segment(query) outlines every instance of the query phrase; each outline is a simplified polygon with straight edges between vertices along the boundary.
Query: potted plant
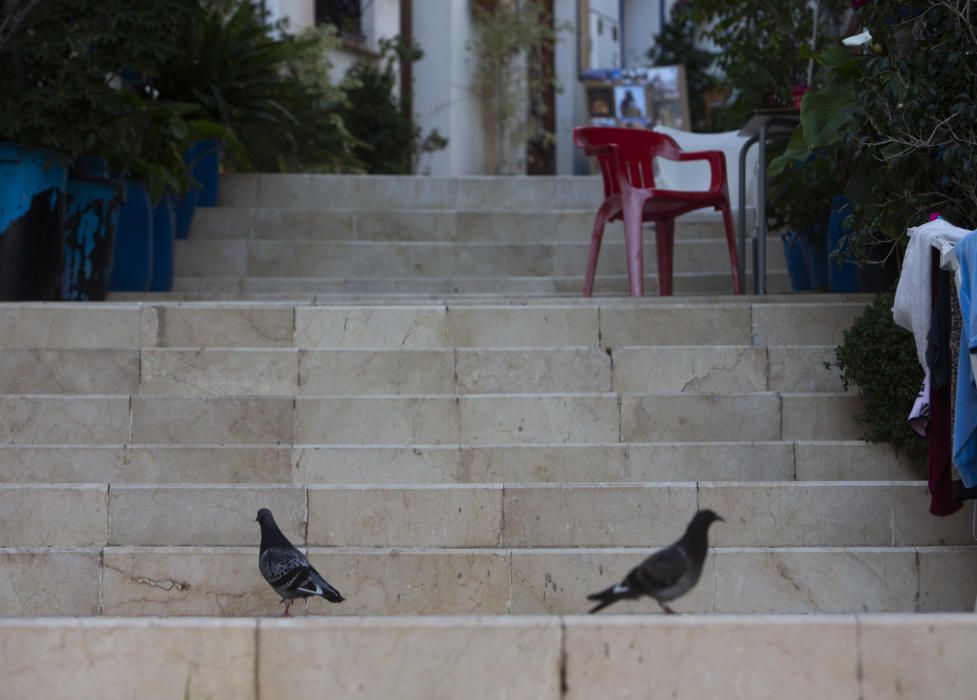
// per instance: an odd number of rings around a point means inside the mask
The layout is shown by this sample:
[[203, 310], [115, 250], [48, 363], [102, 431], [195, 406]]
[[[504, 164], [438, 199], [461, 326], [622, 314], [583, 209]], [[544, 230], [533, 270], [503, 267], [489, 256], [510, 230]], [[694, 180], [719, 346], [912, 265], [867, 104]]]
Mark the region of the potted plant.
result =
[[[64, 171], [65, 184], [38, 199], [31, 176], [7, 177], [4, 197], [14, 201], [40, 203], [48, 216], [19, 218], [17, 234], [5, 238], [0, 256], [4, 268], [2, 298], [51, 299], [57, 294], [70, 298], [98, 297], [96, 280], [106, 272], [111, 256], [94, 253], [89, 229], [95, 223], [100, 239], [110, 238], [114, 207], [118, 205], [118, 189], [105, 177], [104, 160], [117, 170], [123, 170], [131, 154], [131, 141], [126, 138], [123, 126], [130, 115], [127, 97], [119, 88], [119, 76], [126, 65], [143, 74], [151, 74], [172, 43], [195, 0], [162, 0], [152, 3], [131, 3], [124, 0], [48, 0], [44, 2], [10, 0], [4, 10], [13, 8], [14, 23], [5, 22], [0, 40], [0, 139], [21, 154], [44, 153], [44, 168], [49, 172]], [[67, 172], [72, 163], [68, 223], [72, 230], [69, 241], [64, 236]], [[62, 276], [66, 245], [73, 267]], [[28, 165], [38, 163], [37, 155], [27, 155]], [[74, 160], [84, 155], [102, 157], [97, 159]], [[79, 279], [78, 271], [86, 271], [87, 280]], [[52, 207], [43, 207], [45, 197], [52, 202]]]

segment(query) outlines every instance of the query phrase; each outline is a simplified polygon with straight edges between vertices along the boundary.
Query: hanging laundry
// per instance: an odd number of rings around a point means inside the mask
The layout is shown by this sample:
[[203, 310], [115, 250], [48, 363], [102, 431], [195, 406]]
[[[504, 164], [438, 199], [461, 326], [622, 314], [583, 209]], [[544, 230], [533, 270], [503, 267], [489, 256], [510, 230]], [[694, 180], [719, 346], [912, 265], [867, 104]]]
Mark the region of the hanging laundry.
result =
[[974, 373], [972, 363], [972, 354], [977, 353], [977, 278], [977, 231], [966, 236], [954, 248], [958, 268], [959, 294], [962, 324], [958, 364], [953, 436], [953, 460], [966, 487], [977, 487], [977, 387], [974, 382]]
[[942, 250], [950, 248], [968, 234], [968, 230], [956, 227], [940, 218], [908, 230], [909, 242], [895, 296], [893, 308], [893, 318], [897, 324], [913, 332], [916, 346], [918, 360], [923, 370], [927, 368], [926, 353], [931, 326], [933, 294], [931, 261], [933, 247]]

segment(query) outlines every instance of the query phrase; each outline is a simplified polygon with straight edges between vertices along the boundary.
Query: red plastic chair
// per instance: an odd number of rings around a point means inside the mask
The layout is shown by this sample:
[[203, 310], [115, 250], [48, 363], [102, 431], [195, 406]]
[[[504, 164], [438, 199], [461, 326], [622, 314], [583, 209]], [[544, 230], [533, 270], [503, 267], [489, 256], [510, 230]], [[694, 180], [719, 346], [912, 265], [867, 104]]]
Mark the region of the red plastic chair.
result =
[[[727, 188], [725, 158], [721, 151], [684, 152], [670, 136], [642, 129], [595, 127], [577, 127], [574, 131], [574, 143], [590, 156], [597, 156], [603, 178], [605, 198], [596, 215], [587, 265], [584, 296], [591, 297], [605, 223], [623, 219], [630, 292], [631, 296], [643, 296], [642, 222], [654, 221], [656, 234], [659, 288], [660, 296], [672, 295], [672, 274], [674, 218], [694, 210], [709, 207], [722, 212], [728, 247], [735, 294], [743, 294], [739, 276], [738, 255]], [[678, 161], [708, 160], [711, 171], [711, 182], [707, 191], [678, 191], [655, 188], [653, 159], [657, 157]]]

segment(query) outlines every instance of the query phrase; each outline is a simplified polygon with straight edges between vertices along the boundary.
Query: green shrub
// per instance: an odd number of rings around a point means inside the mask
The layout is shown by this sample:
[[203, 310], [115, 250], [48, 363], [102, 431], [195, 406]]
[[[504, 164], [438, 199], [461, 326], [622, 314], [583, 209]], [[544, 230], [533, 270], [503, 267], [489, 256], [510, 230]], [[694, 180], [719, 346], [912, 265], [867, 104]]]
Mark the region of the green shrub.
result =
[[855, 386], [863, 399], [863, 411], [857, 420], [866, 427], [865, 439], [872, 442], [887, 442], [908, 455], [921, 465], [925, 464], [927, 445], [908, 425], [907, 417], [920, 388], [923, 378], [923, 371], [918, 362], [912, 333], [896, 324], [891, 316], [894, 294], [878, 295], [844, 334], [843, 341], [836, 350], [836, 359], [846, 388]]

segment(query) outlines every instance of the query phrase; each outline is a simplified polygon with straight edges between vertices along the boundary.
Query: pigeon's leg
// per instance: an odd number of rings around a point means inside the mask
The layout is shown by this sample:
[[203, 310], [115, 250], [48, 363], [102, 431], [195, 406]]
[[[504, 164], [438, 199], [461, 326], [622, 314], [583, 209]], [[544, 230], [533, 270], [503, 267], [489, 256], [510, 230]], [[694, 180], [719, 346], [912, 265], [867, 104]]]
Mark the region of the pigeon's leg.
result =
[[292, 600], [288, 600], [286, 604], [285, 609], [283, 615], [283, 617], [289, 617], [289, 608], [293, 601]]
[[666, 614], [676, 614], [674, 610], [669, 606], [666, 604], [662, 602], [658, 601], [658, 603], [662, 609]]

